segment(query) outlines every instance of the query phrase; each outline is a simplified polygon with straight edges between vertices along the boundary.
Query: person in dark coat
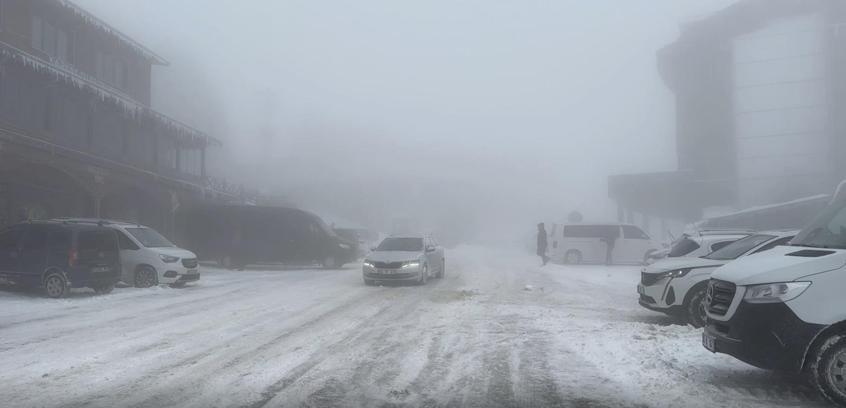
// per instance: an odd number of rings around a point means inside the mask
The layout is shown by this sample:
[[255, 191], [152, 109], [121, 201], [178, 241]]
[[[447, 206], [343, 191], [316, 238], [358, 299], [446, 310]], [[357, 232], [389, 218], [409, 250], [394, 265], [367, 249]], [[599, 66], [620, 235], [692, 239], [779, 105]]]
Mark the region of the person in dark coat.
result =
[[542, 265], [546, 265], [549, 260], [547, 253], [548, 245], [547, 234], [544, 223], [540, 223], [536, 226], [538, 227], [537, 242], [537, 255], [541, 257], [542, 261]]
[[615, 230], [611, 230], [607, 231], [607, 235], [600, 240], [605, 243], [606, 247], [606, 265], [613, 265], [613, 253], [615, 246], [618, 234], [618, 232], [615, 233]]

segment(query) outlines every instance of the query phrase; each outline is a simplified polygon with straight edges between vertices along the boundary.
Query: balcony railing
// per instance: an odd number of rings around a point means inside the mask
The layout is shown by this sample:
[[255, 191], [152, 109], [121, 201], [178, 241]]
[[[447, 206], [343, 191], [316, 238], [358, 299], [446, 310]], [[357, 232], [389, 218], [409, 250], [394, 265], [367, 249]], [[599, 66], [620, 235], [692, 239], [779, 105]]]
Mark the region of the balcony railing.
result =
[[200, 141], [210, 146], [218, 146], [223, 145], [220, 141], [180, 121], [163, 114], [136, 100], [124, 92], [92, 76], [54, 59], [46, 59], [20, 49], [10, 44], [0, 41], [0, 55], [36, 71], [49, 74], [67, 82], [78, 88], [92, 92], [102, 100], [110, 100], [136, 115], [145, 115], [150, 117], [167, 127], [172, 129], [179, 139], [193, 143]]

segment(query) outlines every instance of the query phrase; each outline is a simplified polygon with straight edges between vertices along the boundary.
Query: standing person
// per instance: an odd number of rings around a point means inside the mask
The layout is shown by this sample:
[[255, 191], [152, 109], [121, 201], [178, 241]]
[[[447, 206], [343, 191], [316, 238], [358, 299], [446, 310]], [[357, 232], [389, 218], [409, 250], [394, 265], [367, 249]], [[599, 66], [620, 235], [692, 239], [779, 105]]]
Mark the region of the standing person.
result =
[[538, 227], [537, 242], [537, 255], [541, 257], [542, 261], [542, 265], [546, 265], [550, 259], [547, 255], [548, 242], [547, 239], [547, 234], [544, 223], [540, 223], [536, 226]]
[[606, 231], [606, 236], [601, 239], [606, 245], [606, 265], [613, 265], [613, 252], [618, 234], [614, 232], [617, 230], [613, 230], [609, 228], [607, 232]]

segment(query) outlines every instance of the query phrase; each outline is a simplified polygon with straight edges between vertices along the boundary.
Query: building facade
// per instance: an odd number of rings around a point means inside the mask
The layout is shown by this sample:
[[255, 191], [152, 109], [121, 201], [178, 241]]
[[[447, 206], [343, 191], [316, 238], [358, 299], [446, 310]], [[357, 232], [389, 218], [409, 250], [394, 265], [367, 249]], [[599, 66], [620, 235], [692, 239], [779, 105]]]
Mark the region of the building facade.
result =
[[0, 0], [0, 226], [28, 219], [68, 216], [80, 216], [125, 219], [152, 225], [168, 232], [172, 226], [174, 211], [180, 206], [199, 200], [238, 200], [238, 194], [210, 182], [206, 172], [206, 150], [221, 144], [206, 134], [150, 108], [152, 69], [168, 64], [164, 59], [81, 8], [67, 0]]
[[739, 209], [793, 200], [818, 194], [830, 193], [846, 175], [846, 162], [839, 159], [846, 151], [846, 80], [846, 2], [822, 0], [741, 0], [732, 6], [708, 17], [685, 25], [679, 39], [657, 53], [659, 71], [676, 98], [676, 137], [678, 170], [664, 173], [613, 176], [609, 181], [609, 195], [620, 204], [622, 214], [637, 213], [687, 222], [700, 220], [708, 207]]

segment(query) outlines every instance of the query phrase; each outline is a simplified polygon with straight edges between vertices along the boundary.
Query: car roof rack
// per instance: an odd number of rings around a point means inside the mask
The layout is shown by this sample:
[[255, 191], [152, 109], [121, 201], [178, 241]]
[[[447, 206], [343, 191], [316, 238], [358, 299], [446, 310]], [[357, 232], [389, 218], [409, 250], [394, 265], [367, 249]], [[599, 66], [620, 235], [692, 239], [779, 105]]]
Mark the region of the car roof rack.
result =
[[756, 231], [752, 229], [736, 228], [707, 228], [703, 229], [699, 229], [691, 231], [692, 235], [704, 236], [713, 235], [733, 235], [752, 234], [756, 232]]

